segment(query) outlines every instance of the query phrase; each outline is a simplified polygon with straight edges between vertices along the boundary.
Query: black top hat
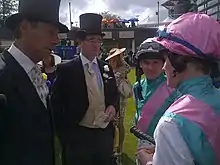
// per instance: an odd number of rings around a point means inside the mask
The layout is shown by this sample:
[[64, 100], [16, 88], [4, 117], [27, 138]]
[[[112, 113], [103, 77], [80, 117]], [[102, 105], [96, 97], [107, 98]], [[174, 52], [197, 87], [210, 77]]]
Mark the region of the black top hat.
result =
[[81, 15], [80, 14], [79, 20], [80, 18], [80, 30], [78, 32], [78, 36], [93, 35], [99, 35], [103, 36], [106, 34], [102, 33], [102, 21], [103, 17], [101, 15], [93, 13], [86, 13]]
[[40, 21], [44, 22], [49, 23], [57, 27], [58, 27], [59, 31], [62, 33], [68, 32], [68, 28], [66, 26], [59, 22], [59, 14], [60, 0], [19, 0], [19, 9], [18, 7], [19, 12], [8, 17], [5, 22], [6, 27], [12, 30], [14, 30], [17, 25], [23, 20], [21, 19], [26, 19], [36, 21]]

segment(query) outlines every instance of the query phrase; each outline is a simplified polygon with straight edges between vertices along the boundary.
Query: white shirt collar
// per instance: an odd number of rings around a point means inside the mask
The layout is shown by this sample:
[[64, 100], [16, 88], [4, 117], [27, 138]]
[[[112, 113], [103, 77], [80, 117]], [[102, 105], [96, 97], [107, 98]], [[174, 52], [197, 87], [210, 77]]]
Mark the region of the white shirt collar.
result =
[[94, 61], [89, 61], [81, 52], [80, 54], [81, 60], [84, 67], [87, 63], [88, 64], [94, 63], [97, 64], [98, 63], [97, 60], [96, 56], [93, 60]]
[[12, 44], [8, 50], [8, 51], [15, 59], [23, 68], [27, 74], [31, 71], [31, 69], [35, 67], [36, 66], [32, 60], [31, 62], [31, 59], [27, 56], [13, 44]]

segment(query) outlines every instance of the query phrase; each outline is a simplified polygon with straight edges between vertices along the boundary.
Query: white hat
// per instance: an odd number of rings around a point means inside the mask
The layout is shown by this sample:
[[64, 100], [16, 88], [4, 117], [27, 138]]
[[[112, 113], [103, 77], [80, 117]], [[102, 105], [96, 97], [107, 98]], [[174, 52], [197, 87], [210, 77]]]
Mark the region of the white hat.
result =
[[126, 48], [122, 48], [120, 49], [116, 48], [112, 48], [109, 53], [109, 56], [104, 60], [106, 61], [116, 56], [121, 54], [122, 53], [126, 50]]
[[[60, 58], [58, 55], [57, 55], [53, 53], [50, 55], [54, 56], [54, 62], [55, 66], [60, 63], [62, 62], [61, 56]], [[43, 65], [41, 60], [38, 64], [42, 66]]]

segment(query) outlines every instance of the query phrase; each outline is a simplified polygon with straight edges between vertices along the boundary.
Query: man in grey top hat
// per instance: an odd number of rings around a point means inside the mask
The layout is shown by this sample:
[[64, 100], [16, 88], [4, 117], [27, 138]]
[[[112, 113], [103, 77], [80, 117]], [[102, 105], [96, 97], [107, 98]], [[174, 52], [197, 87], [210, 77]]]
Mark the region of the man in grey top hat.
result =
[[62, 145], [64, 153], [63, 158], [65, 165], [71, 165], [75, 164], [84, 165], [111, 165], [112, 163], [114, 132], [113, 120], [116, 113], [119, 108], [119, 96], [113, 71], [111, 67], [105, 62], [97, 58], [100, 52], [100, 49], [102, 42], [103, 33], [101, 31], [102, 16], [94, 13], [86, 13], [81, 15], [80, 16], [80, 30], [77, 35], [79, 40], [81, 50], [80, 55], [76, 57], [72, 60], [66, 63], [60, 64], [57, 68], [57, 78], [52, 89], [52, 94], [51, 101], [55, 122], [57, 132]]
[[0, 165], [54, 165], [54, 154], [53, 139], [54, 137], [51, 117], [47, 102], [48, 91], [45, 80], [43, 80], [41, 72], [36, 64], [44, 58], [50, 55], [51, 51], [58, 42], [58, 32], [64, 32], [68, 31], [67, 27], [59, 22], [59, 10], [60, 0], [19, 0], [19, 12], [7, 18], [5, 24], [14, 34], [15, 40], [9, 49], [4, 51], [0, 58], [0, 93], [2, 93], [6, 96], [7, 102], [5, 109], [0, 111], [2, 116], [0, 122], [1, 127], [0, 134]]

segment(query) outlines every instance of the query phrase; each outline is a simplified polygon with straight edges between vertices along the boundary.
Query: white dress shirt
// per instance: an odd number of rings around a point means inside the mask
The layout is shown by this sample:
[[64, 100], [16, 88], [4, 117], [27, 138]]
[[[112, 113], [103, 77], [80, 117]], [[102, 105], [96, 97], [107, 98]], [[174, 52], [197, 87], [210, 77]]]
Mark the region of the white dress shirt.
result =
[[[97, 86], [97, 89], [99, 89], [98, 82], [98, 76], [102, 77], [101, 76], [101, 72], [98, 66], [98, 62], [96, 57], [91, 61], [87, 59], [84, 55], [80, 54], [80, 56], [84, 70], [86, 70], [91, 74], [93, 74], [93, 80], [92, 78], [93, 83]], [[98, 73], [95, 72], [95, 71], [92, 67], [93, 64], [96, 64], [97, 66], [98, 71], [97, 71]], [[101, 86], [103, 86], [103, 83], [101, 78]], [[100, 75], [97, 75], [98, 74]]]
[[32, 69], [33, 67], [34, 69], [35, 65], [33, 61], [31, 61], [31, 59], [25, 55], [24, 54], [21, 50], [19, 50], [13, 43], [10, 48], [9, 47], [8, 51], [21, 66], [25, 71], [28, 74]]
[[91, 61], [87, 59], [84, 55], [80, 54], [80, 57], [84, 68], [87, 69], [88, 69], [86, 65], [90, 65], [91, 67], [92, 63], [98, 64], [97, 59], [98, 58], [95, 58]]
[[176, 123], [173, 121], [165, 117], [162, 117], [159, 122], [155, 130], [154, 136], [156, 144], [155, 153], [153, 159], [153, 165], [194, 165], [193, 158], [186, 143], [181, 135], [181, 134]]
[[[46, 99], [49, 92], [48, 87], [47, 89], [46, 81], [44, 81], [42, 75], [41, 71], [37, 65], [27, 56], [13, 44], [12, 44], [8, 51], [13, 57], [20, 65], [24, 70], [27, 74], [31, 81], [35, 87], [38, 94], [41, 100], [44, 104], [46, 106], [47, 106], [47, 102]], [[34, 72], [34, 76], [33, 74]]]

